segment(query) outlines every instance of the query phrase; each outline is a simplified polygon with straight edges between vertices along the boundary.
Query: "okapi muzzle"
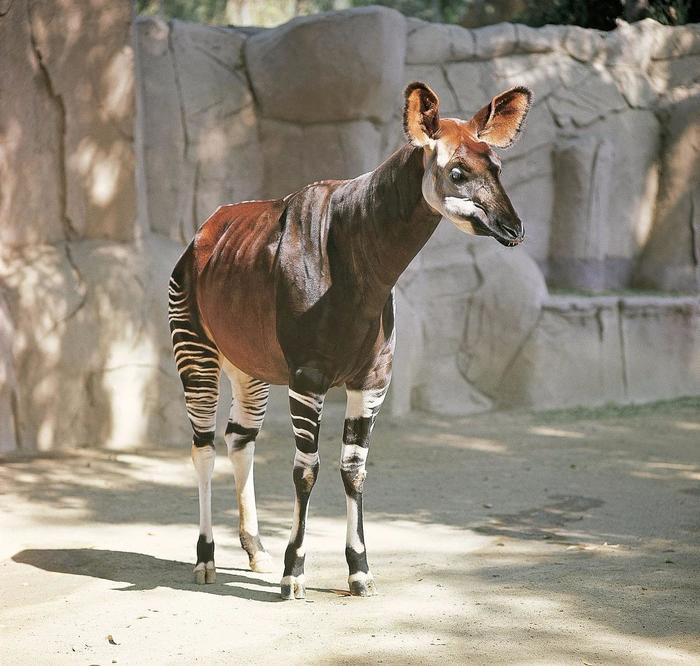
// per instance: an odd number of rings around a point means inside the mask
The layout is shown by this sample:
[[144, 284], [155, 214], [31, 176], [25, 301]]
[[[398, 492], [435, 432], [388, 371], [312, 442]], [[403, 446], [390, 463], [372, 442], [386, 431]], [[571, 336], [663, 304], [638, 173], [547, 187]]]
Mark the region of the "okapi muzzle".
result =
[[524, 241], [524, 228], [500, 181], [501, 161], [492, 148], [507, 148], [517, 140], [531, 104], [532, 93], [524, 87], [514, 88], [497, 96], [468, 121], [449, 118], [441, 119], [439, 115], [439, 100], [436, 94], [423, 83], [414, 83], [407, 88], [404, 121], [407, 136], [413, 144], [423, 148], [425, 170], [422, 185], [423, 198], [433, 209], [468, 234], [493, 236], [501, 244], [512, 247]]

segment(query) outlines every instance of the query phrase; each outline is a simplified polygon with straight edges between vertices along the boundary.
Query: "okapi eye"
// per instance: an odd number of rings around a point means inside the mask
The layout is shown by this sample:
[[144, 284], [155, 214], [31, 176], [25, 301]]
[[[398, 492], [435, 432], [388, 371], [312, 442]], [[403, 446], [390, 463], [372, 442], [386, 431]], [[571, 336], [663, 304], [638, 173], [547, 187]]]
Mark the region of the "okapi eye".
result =
[[463, 173], [460, 169], [455, 167], [451, 170], [449, 175], [451, 180], [455, 183], [459, 183], [463, 181], [465, 177]]

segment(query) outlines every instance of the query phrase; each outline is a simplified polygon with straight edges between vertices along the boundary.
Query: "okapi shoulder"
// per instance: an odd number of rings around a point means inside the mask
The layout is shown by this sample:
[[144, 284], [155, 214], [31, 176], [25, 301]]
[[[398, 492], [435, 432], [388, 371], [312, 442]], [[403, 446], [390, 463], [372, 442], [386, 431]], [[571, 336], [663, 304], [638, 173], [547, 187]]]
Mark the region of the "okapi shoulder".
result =
[[279, 270], [289, 284], [296, 284], [296, 288], [302, 292], [307, 293], [321, 287], [330, 277], [328, 266], [328, 246], [331, 198], [341, 181], [328, 181], [315, 182], [284, 199], [287, 205], [278, 258]]
[[194, 239], [194, 249], [196, 270], [200, 275], [215, 254], [235, 261], [239, 267], [249, 266], [256, 263], [264, 254], [263, 249], [279, 235], [280, 221], [286, 206], [284, 200], [272, 200], [248, 201], [239, 203], [222, 205], [205, 221], [197, 232]]

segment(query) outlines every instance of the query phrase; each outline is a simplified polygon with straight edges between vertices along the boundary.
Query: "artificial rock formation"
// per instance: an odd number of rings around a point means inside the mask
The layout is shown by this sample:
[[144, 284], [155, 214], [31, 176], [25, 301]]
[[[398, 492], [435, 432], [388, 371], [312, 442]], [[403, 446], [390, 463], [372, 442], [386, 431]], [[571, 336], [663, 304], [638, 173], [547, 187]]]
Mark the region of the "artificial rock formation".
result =
[[[79, 444], [112, 443], [116, 433], [123, 446], [143, 443], [146, 438], [139, 424], [129, 438], [118, 435], [117, 422], [143, 424], [145, 412], [158, 413], [140, 403], [136, 418], [123, 407], [133, 398], [129, 388], [101, 390], [99, 376], [119, 368], [135, 371], [144, 361], [136, 339], [153, 340], [149, 330], [158, 325], [154, 308], [147, 309], [144, 294], [134, 290], [134, 281], [142, 280], [144, 292], [156, 281], [134, 269], [134, 262], [151, 265], [149, 255], [136, 248], [137, 210], [133, 141], [134, 123], [134, 66], [130, 35], [132, 16], [130, 3], [95, 0], [91, 2], [42, 3], [35, 0], [18, 0], [2, 4], [0, 18], [0, 228], [0, 450], [47, 448]], [[151, 390], [158, 391], [159, 376], [150, 381]]]
[[[623, 321], [621, 301], [548, 294], [543, 275], [550, 287], [602, 291], [650, 283], [648, 275], [657, 276], [654, 288], [698, 290], [687, 277], [695, 274], [693, 243], [685, 241], [695, 227], [671, 214], [666, 199], [691, 209], [690, 186], [670, 164], [678, 159], [694, 168], [698, 150], [694, 140], [680, 145], [675, 135], [697, 125], [697, 111], [689, 107], [697, 94], [696, 68], [700, 31], [696, 25], [669, 29], [648, 20], [605, 33], [566, 26], [529, 27], [503, 24], [475, 30], [408, 19], [381, 7], [297, 19], [274, 30], [205, 28], [149, 19], [138, 22], [147, 151], [144, 161], [147, 180], [165, 184], [157, 163], [167, 154], [168, 169], [187, 169], [192, 156], [206, 147], [192, 130], [187, 151], [153, 139], [147, 108], [157, 109], [195, 83], [186, 75], [164, 88], [167, 77], [149, 84], [154, 34], [172, 50], [179, 32], [197, 33], [201, 49], [209, 53], [204, 31], [228, 40], [234, 71], [245, 72], [227, 92], [216, 83], [216, 71], [198, 70], [196, 83], [202, 107], [221, 104], [220, 96], [243, 99], [242, 88], [253, 97], [247, 145], [256, 146], [255, 154], [239, 150], [234, 140], [221, 136], [222, 153], [241, 156], [241, 164], [229, 164], [230, 181], [184, 178], [177, 183], [177, 197], [166, 196], [171, 212], [151, 219], [151, 227], [176, 238], [184, 234], [177, 216], [186, 215], [191, 226], [207, 216], [198, 203], [202, 186], [207, 183], [212, 202], [283, 195], [317, 179], [352, 177], [369, 170], [402, 142], [400, 116], [402, 87], [413, 79], [426, 81], [440, 94], [442, 114], [467, 118], [496, 92], [523, 83], [534, 90], [536, 100], [520, 143], [504, 154], [504, 185], [525, 222], [528, 240], [519, 251], [502, 251], [489, 239], [468, 240], [445, 221], [398, 285], [398, 350], [389, 405], [397, 414], [416, 407], [450, 414], [512, 405], [551, 406], [645, 399], [623, 388], [623, 347], [630, 356], [641, 339]], [[694, 314], [671, 297], [645, 306], [656, 313], [643, 321], [675, 322], [676, 330], [692, 325]], [[700, 391], [700, 357], [696, 351], [683, 357], [689, 366], [683, 392]], [[178, 103], [168, 135], [179, 136], [183, 122], [189, 127], [187, 104]], [[582, 379], [572, 370], [569, 389], [558, 385], [562, 363], [584, 374]], [[601, 323], [612, 319], [607, 335], [600, 335]]]

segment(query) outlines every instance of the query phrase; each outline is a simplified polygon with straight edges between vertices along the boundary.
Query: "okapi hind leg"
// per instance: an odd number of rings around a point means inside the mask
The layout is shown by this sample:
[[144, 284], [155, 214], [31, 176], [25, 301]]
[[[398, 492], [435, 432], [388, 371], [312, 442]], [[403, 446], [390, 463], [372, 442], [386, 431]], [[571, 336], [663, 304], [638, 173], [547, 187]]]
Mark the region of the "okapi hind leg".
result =
[[269, 394], [269, 384], [249, 376], [225, 361], [224, 370], [232, 385], [232, 403], [225, 436], [229, 458], [233, 465], [239, 515], [239, 534], [241, 545], [248, 555], [251, 570], [260, 573], [272, 571], [273, 563], [272, 558], [263, 547], [259, 534], [254, 487], [254, 464], [255, 442], [263, 423]]
[[309, 368], [302, 368], [293, 373], [289, 387], [289, 403], [296, 448], [293, 466], [293, 478], [295, 489], [295, 498], [293, 522], [289, 543], [285, 552], [283, 576], [281, 582], [281, 595], [283, 599], [305, 598], [305, 577], [304, 573], [305, 557], [304, 538], [310, 495], [317, 479], [319, 467], [318, 440], [322, 410], [326, 392], [328, 388], [328, 382], [318, 370]]
[[340, 463], [341, 475], [345, 490], [347, 513], [346, 547], [345, 553], [349, 571], [348, 584], [352, 596], [372, 596], [376, 594], [376, 588], [367, 560], [363, 524], [363, 492], [366, 475], [366, 463], [372, 430], [378, 413], [388, 389], [388, 385], [382, 388], [358, 390], [347, 389], [347, 403]]
[[186, 285], [186, 271], [180, 261], [176, 267], [169, 284], [169, 320], [175, 361], [183, 386], [187, 413], [193, 430], [191, 456], [198, 479], [199, 503], [199, 536], [196, 547], [197, 560], [194, 570], [194, 579], [197, 584], [214, 583], [216, 578], [211, 507], [211, 482], [216, 454], [214, 443], [220, 372], [220, 354], [201, 328]]

